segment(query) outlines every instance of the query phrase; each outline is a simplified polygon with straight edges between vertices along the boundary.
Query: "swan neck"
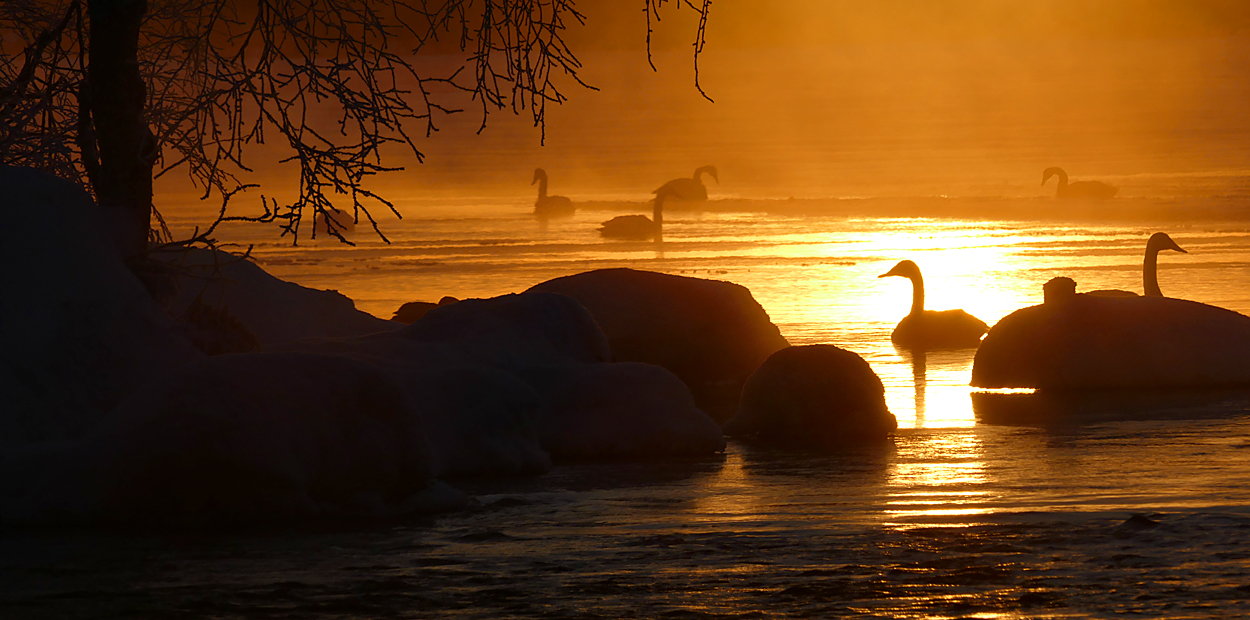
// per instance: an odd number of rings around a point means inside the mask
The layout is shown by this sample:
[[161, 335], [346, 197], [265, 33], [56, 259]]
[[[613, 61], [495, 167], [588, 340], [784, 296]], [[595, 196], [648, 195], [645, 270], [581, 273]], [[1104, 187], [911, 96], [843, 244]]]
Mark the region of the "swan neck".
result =
[[913, 296], [911, 312], [912, 315], [921, 315], [924, 311], [924, 296], [925, 298], [923, 279], [920, 273], [908, 276], [913, 286]]
[[539, 191], [538, 195], [539, 199], [547, 198], [548, 182], [548, 178], [544, 175], [539, 178]]
[[1144, 294], [1148, 296], [1162, 296], [1157, 277], [1157, 265], [1158, 249], [1152, 248], [1148, 248], [1146, 252], [1143, 267], [1143, 284]]
[[653, 203], [653, 221], [658, 231], [661, 229], [663, 221], [663, 205], [664, 195], [657, 195]]

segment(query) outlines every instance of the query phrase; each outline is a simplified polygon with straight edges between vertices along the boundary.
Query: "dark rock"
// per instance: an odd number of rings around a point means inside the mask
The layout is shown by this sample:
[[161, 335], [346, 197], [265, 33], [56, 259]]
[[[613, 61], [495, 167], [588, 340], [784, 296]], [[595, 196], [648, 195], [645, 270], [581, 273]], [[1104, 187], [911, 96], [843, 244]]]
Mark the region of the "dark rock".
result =
[[810, 345], [782, 349], [767, 359], [745, 384], [738, 414], [724, 426], [730, 436], [752, 437], [766, 444], [823, 447], [849, 445], [882, 440], [897, 428], [897, 422], [886, 406], [883, 384], [867, 362], [855, 353], [830, 345]]
[[569, 295], [588, 309], [609, 340], [614, 361], [633, 361], [659, 365], [671, 371], [686, 383], [700, 408], [717, 420], [724, 420], [735, 412], [743, 383], [767, 356], [789, 344], [746, 288], [733, 283], [627, 269], [607, 269], [558, 278], [533, 287], [529, 290]]
[[220, 251], [190, 249], [157, 254], [156, 258], [170, 265], [180, 274], [177, 281], [177, 293], [171, 303], [170, 312], [176, 316], [184, 315], [196, 300], [227, 312], [249, 330], [266, 350], [298, 339], [322, 337], [346, 337], [395, 330], [402, 326], [356, 309], [353, 301], [336, 291], [312, 289], [276, 278], [248, 259]]
[[1000, 321], [989, 332], [975, 355], [971, 385], [983, 388], [1100, 389], [1158, 389], [1250, 385], [1250, 318], [1232, 311], [1191, 301], [1161, 297], [1114, 297], [1079, 294], [1059, 304], [1050, 302], [1017, 310]]
[[445, 296], [437, 303], [417, 301], [404, 303], [394, 313], [390, 320], [401, 323], [410, 324], [418, 320], [435, 307], [442, 305], [447, 305], [459, 301], [456, 297]]
[[586, 364], [548, 380], [557, 384], [548, 388], [549, 401], [536, 415], [541, 445], [558, 460], [615, 459], [707, 455], [722, 451], [725, 446], [724, 436], [717, 423], [696, 407], [687, 387], [671, 373], [657, 366], [636, 363]]

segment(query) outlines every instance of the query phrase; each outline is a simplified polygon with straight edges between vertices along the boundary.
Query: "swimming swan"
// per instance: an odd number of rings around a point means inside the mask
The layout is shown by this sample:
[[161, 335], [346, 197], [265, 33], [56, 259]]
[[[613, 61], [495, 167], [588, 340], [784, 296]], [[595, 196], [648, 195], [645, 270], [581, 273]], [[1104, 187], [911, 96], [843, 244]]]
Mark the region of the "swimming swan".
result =
[[[1148, 241], [1143, 264], [1143, 288], [1145, 296], [1162, 296], [1157, 277], [1157, 263], [1158, 253], [1163, 250], [1169, 250], [1188, 253], [1165, 233], [1159, 232], [1153, 234]], [[1096, 290], [1085, 294], [1096, 296], [1136, 296], [1136, 293], [1115, 289], [1108, 290]]]
[[909, 260], [902, 260], [887, 273], [877, 276], [881, 278], [895, 276], [911, 279], [913, 286], [913, 300], [911, 312], [901, 320], [891, 334], [891, 341], [898, 346], [911, 349], [947, 349], [976, 347], [988, 327], [985, 323], [961, 309], [940, 311], [924, 310], [924, 287], [921, 273], [917, 265]]
[[534, 215], [542, 218], [568, 216], [574, 214], [575, 208], [571, 200], [564, 196], [547, 196], [548, 182], [548, 176], [545, 170], [541, 168], [536, 168], [534, 174], [533, 180], [530, 184], [539, 183], [539, 190], [537, 199], [535, 203]]
[[1110, 199], [1117, 193], [1118, 188], [1098, 181], [1080, 181], [1069, 183], [1067, 174], [1062, 168], [1054, 167], [1044, 169], [1042, 183], [1043, 187], [1051, 176], [1058, 175], [1059, 183], [1056, 194], [1057, 198], [1094, 199]]
[[656, 195], [653, 201], [653, 220], [648, 218], [644, 215], [635, 215], [619, 216], [602, 223], [599, 231], [602, 237], [609, 238], [635, 240], [642, 240], [654, 238], [658, 241], [662, 240], [663, 217], [662, 212], [664, 199], [673, 196], [672, 190], [668, 189], [667, 185], [656, 190]]
[[719, 183], [717, 168], [709, 165], [701, 167], [695, 170], [691, 178], [682, 178], [671, 180], [652, 192], [658, 195], [663, 191], [667, 192], [670, 196], [681, 200], [694, 201], [706, 201], [708, 197], [706, 187], [701, 180], [701, 175], [706, 173]]

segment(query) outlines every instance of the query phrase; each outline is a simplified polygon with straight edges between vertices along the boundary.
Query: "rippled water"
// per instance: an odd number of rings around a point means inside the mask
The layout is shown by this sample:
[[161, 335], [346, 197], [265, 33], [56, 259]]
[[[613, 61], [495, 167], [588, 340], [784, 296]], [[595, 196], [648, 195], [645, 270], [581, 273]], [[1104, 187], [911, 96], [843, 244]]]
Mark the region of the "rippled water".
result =
[[[1162, 255], [1159, 278], [1164, 293], [1250, 312], [1250, 221], [1227, 209], [1218, 218], [1129, 224], [1106, 218], [1080, 222], [1032, 217], [1054, 202], [1028, 197], [956, 202], [957, 210], [975, 212], [986, 203], [1020, 218], [902, 218], [850, 213], [844, 200], [793, 206], [759, 203], [666, 215], [665, 244], [604, 242], [593, 229], [616, 211], [588, 210], [541, 227], [529, 217], [526, 201], [426, 204], [387, 224], [390, 246], [358, 233], [356, 248], [318, 240], [296, 249], [267, 240], [254, 229], [226, 230], [226, 238], [255, 245], [255, 256], [268, 270], [306, 285], [341, 290], [365, 310], [386, 317], [403, 301], [489, 296], [524, 290], [540, 281], [590, 269], [621, 266], [729, 280], [748, 287], [793, 344], [834, 343], [862, 354], [882, 377], [901, 429], [887, 447], [832, 455], [761, 450], [732, 442], [723, 458], [678, 463], [565, 465], [534, 479], [453, 482], [476, 496], [479, 506], [464, 513], [331, 528], [179, 536], [25, 531], [0, 532], [0, 608], [5, 618], [326, 617], [1081, 617], [1104, 616], [1233, 617], [1250, 613], [1250, 402], [1238, 394], [1134, 420], [1123, 415], [1045, 427], [978, 424], [968, 386], [973, 351], [939, 352], [917, 359], [890, 346], [888, 333], [909, 308], [910, 287], [904, 280], [876, 278], [903, 257], [917, 261], [925, 273], [930, 309], [964, 308], [991, 324], [1016, 308], [1041, 301], [1041, 283], [1059, 274], [1074, 277], [1080, 289], [1117, 288], [1140, 291], [1140, 260], [1148, 234], [1163, 229], [1191, 253]], [[1117, 203], [1175, 210], [1206, 204], [1201, 198]]]

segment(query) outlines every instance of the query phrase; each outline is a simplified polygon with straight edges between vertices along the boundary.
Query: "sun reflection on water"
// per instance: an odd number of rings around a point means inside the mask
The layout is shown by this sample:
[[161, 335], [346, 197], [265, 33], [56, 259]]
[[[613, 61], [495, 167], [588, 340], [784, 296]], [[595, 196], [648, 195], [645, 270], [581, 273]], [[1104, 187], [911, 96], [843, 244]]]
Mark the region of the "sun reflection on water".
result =
[[966, 525], [973, 516], [992, 513], [992, 509], [984, 505], [990, 496], [981, 441], [972, 430], [960, 432], [948, 432], [938, 435], [923, 433], [908, 434], [899, 438], [897, 458], [889, 465], [883, 513], [885, 525], [907, 527], [924, 524]]

